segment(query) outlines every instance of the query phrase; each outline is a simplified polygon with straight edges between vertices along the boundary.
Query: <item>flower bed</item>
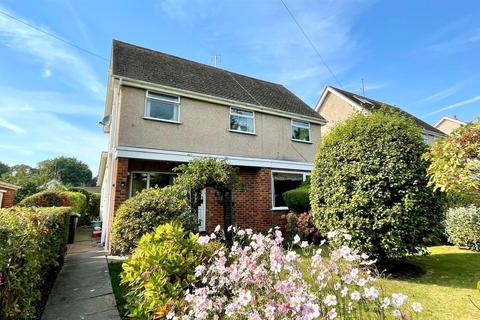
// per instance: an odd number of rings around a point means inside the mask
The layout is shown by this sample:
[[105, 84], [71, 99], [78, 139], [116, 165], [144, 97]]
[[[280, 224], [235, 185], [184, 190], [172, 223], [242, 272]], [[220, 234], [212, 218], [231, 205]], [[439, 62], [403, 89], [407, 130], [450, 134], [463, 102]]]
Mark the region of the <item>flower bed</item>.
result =
[[15, 207], [13, 208], [0, 210], [0, 319], [29, 319], [38, 317], [37, 305], [42, 298], [42, 290], [51, 271], [59, 265], [59, 260], [64, 252], [67, 237], [70, 208], [23, 208]]
[[[185, 290], [182, 298], [164, 299], [157, 305], [149, 304], [142, 314], [134, 314], [141, 319], [149, 319], [160, 314], [169, 319], [263, 319], [362, 319], [366, 318], [381, 319], [399, 318], [404, 319], [422, 311], [422, 306], [415, 302], [409, 302], [407, 296], [397, 293], [387, 296], [383, 294], [383, 290], [375, 285], [376, 278], [370, 269], [374, 262], [368, 256], [348, 247], [351, 236], [340, 232], [330, 232], [328, 246], [322, 243], [322, 247], [313, 247], [296, 236], [288, 250], [283, 247], [283, 234], [277, 229], [266, 235], [254, 233], [250, 229], [240, 230], [233, 229], [235, 241], [231, 249], [218, 248], [210, 258], [202, 262], [199, 258], [193, 277], [187, 276], [189, 284], [183, 286]], [[134, 281], [135, 294], [140, 294], [138, 284], [152, 292], [162, 288], [168, 288], [168, 283], [158, 281], [160, 275], [165, 276], [164, 272], [141, 269], [142, 274], [141, 281]], [[217, 233], [199, 237], [197, 242], [202, 245], [209, 245], [224, 236], [217, 229]], [[301, 272], [306, 260], [299, 255], [298, 250], [304, 250], [304, 256], [308, 256], [308, 272]], [[128, 267], [123, 277], [125, 285], [132, 270]], [[150, 253], [157, 252], [151, 248]]]

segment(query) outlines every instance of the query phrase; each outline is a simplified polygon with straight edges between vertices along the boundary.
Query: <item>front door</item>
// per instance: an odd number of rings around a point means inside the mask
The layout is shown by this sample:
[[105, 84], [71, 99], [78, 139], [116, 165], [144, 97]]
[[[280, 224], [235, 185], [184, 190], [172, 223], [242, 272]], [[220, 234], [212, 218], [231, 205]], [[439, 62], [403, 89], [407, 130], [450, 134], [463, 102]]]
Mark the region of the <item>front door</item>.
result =
[[199, 231], [206, 231], [206, 189], [203, 189], [201, 193], [202, 198], [202, 202], [200, 206], [198, 208], [198, 219]]

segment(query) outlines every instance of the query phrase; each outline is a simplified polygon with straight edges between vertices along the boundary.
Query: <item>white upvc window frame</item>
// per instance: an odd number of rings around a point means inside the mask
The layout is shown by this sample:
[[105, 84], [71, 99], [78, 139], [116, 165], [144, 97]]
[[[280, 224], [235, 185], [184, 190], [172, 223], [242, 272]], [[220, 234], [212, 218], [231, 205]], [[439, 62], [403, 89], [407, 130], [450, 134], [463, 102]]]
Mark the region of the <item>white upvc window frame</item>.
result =
[[[173, 123], [180, 124], [181, 122], [181, 97], [176, 95], [149, 90], [146, 90], [145, 94], [144, 115], [144, 119], [157, 121]], [[167, 103], [177, 106], [177, 120], [161, 119], [162, 118], [151, 117], [149, 114], [149, 110], [148, 101], [151, 100], [155, 100], [160, 102]], [[173, 98], [177, 98], [177, 101], [173, 101], [168, 99], [163, 99], [157, 96], [149, 95], [150, 93], [155, 95], [172, 97]]]
[[303, 180], [302, 184], [303, 183], [307, 181], [307, 177], [311, 177], [311, 172], [299, 171], [295, 171], [275, 170], [271, 170], [271, 203], [272, 211], [282, 211], [289, 210], [287, 206], [279, 207], [275, 207], [275, 196], [274, 177], [274, 173], [283, 173], [300, 175], [301, 173]]
[[3, 203], [4, 193], [6, 193], [6, 190], [0, 190], [0, 208], [3, 208]]
[[[306, 143], [311, 144], [312, 137], [311, 136], [311, 123], [307, 121], [295, 119], [291, 119], [291, 125], [290, 136], [292, 141]], [[309, 140], [305, 140], [297, 139], [293, 138], [293, 134], [294, 122], [304, 124], [305, 126], [300, 125], [296, 125], [294, 126], [306, 129], [308, 128], [309, 132]]]
[[[228, 124], [229, 131], [232, 132], [246, 134], [252, 135], [256, 135], [255, 116], [255, 111], [246, 109], [239, 107], [231, 106], [229, 111]], [[231, 116], [233, 115], [252, 119], [253, 123], [253, 132], [239, 130], [235, 130], [231, 128]], [[252, 113], [252, 116], [243, 115], [236, 113], [232, 113], [232, 110], [240, 110], [240, 111]]]
[[147, 174], [147, 180], [146, 189], [150, 188], [150, 176], [151, 174], [155, 174], [157, 173], [171, 175], [175, 176], [177, 175], [173, 172], [155, 171], [129, 171], [129, 198], [130, 198], [135, 195], [132, 194], [133, 190], [132, 191], [133, 185], [133, 178], [134, 174]]

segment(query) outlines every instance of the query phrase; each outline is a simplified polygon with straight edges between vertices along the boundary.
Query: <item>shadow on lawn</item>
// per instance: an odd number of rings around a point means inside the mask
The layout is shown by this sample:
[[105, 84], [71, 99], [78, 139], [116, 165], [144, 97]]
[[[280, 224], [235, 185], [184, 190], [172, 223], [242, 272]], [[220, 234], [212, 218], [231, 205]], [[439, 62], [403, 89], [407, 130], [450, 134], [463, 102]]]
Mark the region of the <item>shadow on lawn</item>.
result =
[[407, 258], [407, 259], [386, 265], [380, 270], [386, 269], [384, 274], [387, 278], [395, 280], [424, 284], [431, 284], [440, 286], [472, 289], [476, 288], [477, 281], [480, 281], [480, 253], [448, 247], [435, 247], [431, 255], [425, 256], [416, 256]]

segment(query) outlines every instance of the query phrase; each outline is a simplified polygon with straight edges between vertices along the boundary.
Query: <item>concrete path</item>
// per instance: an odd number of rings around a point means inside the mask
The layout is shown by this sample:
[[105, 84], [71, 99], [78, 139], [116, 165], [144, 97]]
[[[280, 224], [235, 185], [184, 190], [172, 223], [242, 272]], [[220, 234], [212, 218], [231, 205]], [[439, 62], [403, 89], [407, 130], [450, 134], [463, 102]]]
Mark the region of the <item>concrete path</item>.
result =
[[91, 229], [77, 229], [75, 243], [69, 246], [64, 266], [58, 276], [48, 300], [41, 320], [101, 320], [118, 320], [120, 319], [116, 306], [115, 298], [112, 290], [105, 252], [96, 239], [91, 238]]

